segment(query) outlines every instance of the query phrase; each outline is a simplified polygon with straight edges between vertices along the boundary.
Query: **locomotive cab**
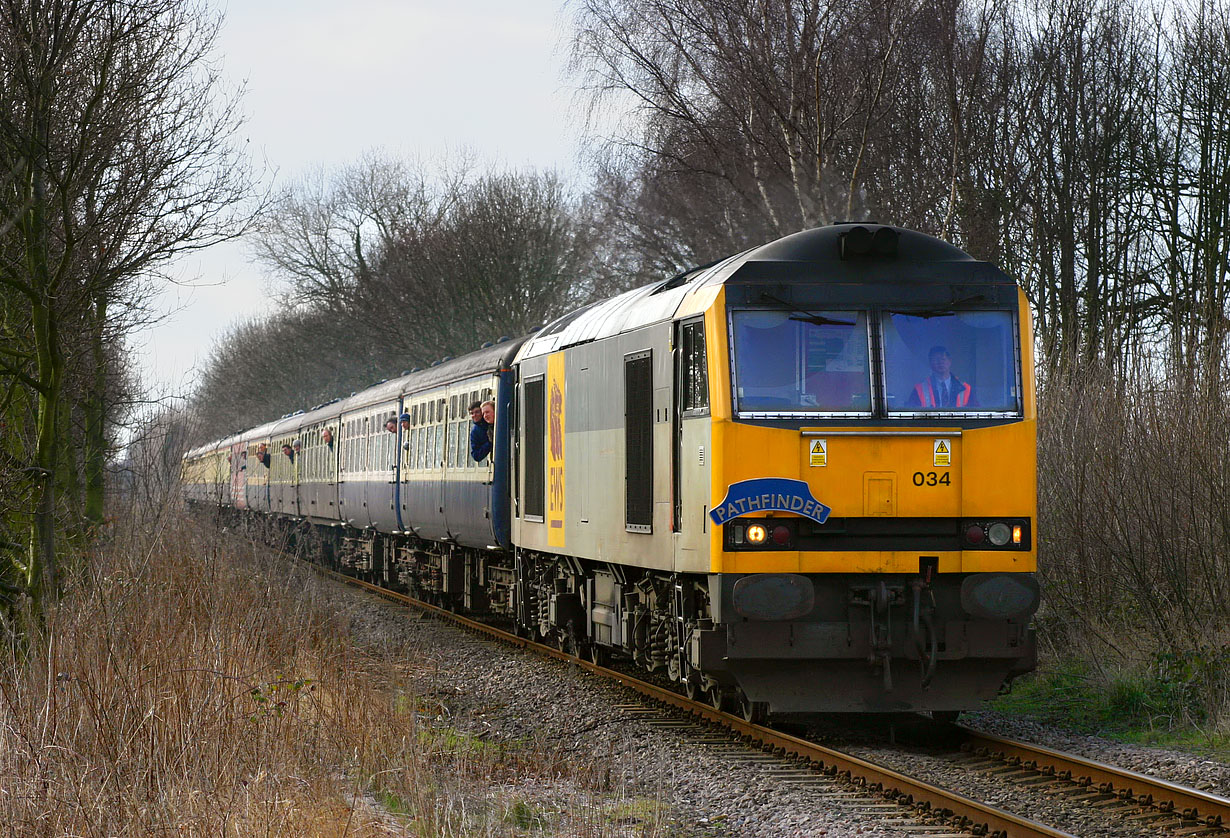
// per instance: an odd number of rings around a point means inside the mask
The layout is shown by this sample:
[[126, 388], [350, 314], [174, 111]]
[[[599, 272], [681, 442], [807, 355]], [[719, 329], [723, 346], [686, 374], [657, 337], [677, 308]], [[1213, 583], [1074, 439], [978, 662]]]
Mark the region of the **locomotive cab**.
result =
[[1029, 620], [1037, 606], [1035, 433], [1030, 314], [1022, 292], [1005, 274], [936, 239], [908, 231], [840, 225], [800, 233], [753, 251], [731, 270], [706, 318], [710, 364], [712, 457], [709, 604], [712, 625], [694, 630], [690, 652], [705, 678], [737, 684], [746, 701], [775, 713], [965, 709], [994, 696], [1009, 679], [1034, 667], [1034, 645]]

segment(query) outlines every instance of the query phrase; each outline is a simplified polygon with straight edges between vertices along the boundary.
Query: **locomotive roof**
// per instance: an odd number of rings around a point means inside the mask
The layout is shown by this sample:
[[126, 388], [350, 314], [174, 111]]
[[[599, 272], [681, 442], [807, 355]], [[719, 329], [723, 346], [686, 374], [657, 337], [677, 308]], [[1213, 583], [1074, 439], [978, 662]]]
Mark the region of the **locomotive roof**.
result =
[[[679, 311], [691, 312], [703, 309], [722, 285], [767, 282], [782, 284], [907, 282], [912, 283], [947, 283], [960, 282], [1013, 285], [1012, 280], [992, 265], [977, 261], [954, 245], [916, 231], [875, 224], [844, 223], [802, 231], [745, 251], [709, 266], [647, 285], [567, 314], [532, 336], [517, 357], [521, 360], [674, 318]], [[849, 235], [862, 236], [872, 250], [868, 253], [843, 255], [843, 245]], [[891, 245], [891, 253], [875, 251], [874, 247]]]

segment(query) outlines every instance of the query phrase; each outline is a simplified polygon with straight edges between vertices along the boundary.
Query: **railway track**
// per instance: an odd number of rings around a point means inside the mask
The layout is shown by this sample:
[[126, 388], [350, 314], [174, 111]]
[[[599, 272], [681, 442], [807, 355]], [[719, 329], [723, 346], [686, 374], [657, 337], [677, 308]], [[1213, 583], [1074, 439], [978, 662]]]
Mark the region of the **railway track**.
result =
[[[652, 717], [657, 725], [683, 731], [697, 742], [715, 744], [714, 726], [738, 737], [746, 759], [766, 755], [774, 762], [776, 775], [793, 779], [824, 778], [836, 784], [833, 800], [878, 821], [888, 818], [912, 821], [914, 826], [895, 826], [904, 833], [944, 838], [960, 834], [998, 838], [1074, 838], [1068, 833], [986, 804], [875, 763], [724, 712], [663, 687], [371, 583], [311, 563], [316, 573], [369, 591], [385, 599], [437, 615], [467, 629], [534, 652], [571, 663], [636, 691], [653, 705], [622, 707], [629, 714]], [[959, 764], [970, 770], [992, 774], [1019, 787], [1065, 796], [1172, 836], [1230, 836], [1230, 800], [1122, 769], [955, 725], [963, 753]]]
[[961, 746], [969, 755], [965, 762], [967, 768], [1001, 771], [1015, 780], [1082, 800], [1107, 812], [1147, 823], [1153, 827], [1184, 835], [1230, 835], [1230, 800], [1127, 770], [1045, 748], [957, 726], [962, 742]]

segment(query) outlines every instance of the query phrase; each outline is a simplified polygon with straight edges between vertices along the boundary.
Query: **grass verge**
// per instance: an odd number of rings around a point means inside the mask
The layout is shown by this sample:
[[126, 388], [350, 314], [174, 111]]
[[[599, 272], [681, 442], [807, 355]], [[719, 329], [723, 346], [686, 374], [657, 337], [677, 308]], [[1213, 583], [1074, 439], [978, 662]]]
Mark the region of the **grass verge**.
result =
[[1191, 678], [1184, 678], [1169, 661], [1159, 659], [1154, 665], [1134, 669], [1096, 670], [1087, 663], [1073, 659], [1041, 665], [1038, 671], [1014, 681], [1012, 692], [995, 700], [991, 706], [1002, 713], [1030, 718], [1077, 732], [1102, 735], [1119, 741], [1196, 751], [1230, 762], [1230, 731], [1211, 721], [1202, 708], [1202, 694]]

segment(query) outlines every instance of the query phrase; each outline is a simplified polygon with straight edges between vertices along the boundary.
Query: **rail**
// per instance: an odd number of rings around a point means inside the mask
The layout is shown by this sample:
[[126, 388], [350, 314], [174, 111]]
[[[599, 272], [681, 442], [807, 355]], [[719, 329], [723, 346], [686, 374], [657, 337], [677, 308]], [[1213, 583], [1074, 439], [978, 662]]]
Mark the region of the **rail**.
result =
[[1023, 769], [1088, 787], [1127, 803], [1156, 810], [1160, 817], [1172, 814], [1187, 822], [1209, 828], [1230, 828], [1230, 799], [1181, 786], [1156, 778], [1042, 747], [957, 726], [964, 739], [963, 747], [978, 755], [996, 758]]

